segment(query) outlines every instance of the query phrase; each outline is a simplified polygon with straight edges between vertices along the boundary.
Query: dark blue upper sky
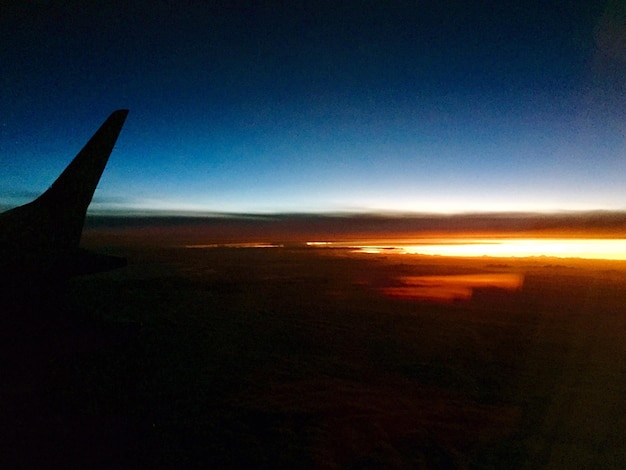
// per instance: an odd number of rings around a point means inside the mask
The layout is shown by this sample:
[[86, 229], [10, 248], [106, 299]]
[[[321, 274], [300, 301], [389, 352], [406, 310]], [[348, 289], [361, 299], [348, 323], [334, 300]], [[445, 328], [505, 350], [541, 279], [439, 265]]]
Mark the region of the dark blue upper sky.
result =
[[394, 210], [424, 212], [609, 209], [626, 209], [626, 3], [622, 1], [484, 2], [395, 1], [229, 2], [132, 2], [111, 0], [88, 2], [15, 2], [0, 14], [0, 205], [17, 205], [46, 189], [112, 110], [127, 107], [131, 111], [95, 197], [92, 209], [141, 209], [243, 212], [301, 212]]

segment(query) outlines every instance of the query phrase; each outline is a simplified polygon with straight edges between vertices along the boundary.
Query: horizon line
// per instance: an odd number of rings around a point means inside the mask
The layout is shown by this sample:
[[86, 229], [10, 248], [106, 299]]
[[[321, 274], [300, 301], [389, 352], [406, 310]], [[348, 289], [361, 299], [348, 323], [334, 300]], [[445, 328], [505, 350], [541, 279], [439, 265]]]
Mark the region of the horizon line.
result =
[[626, 209], [591, 209], [575, 210], [571, 209], [551, 210], [516, 210], [440, 212], [434, 211], [366, 210], [294, 211], [220, 211], [145, 209], [96, 209], [87, 211], [87, 216], [93, 218], [188, 218], [192, 219], [205, 218], [252, 218], [267, 219], [275, 217], [292, 217], [296, 218], [305, 217], [334, 218], [338, 217], [389, 218], [442, 218], [469, 217], [518, 218], [547, 216], [552, 217], [601, 216], [626, 216]]

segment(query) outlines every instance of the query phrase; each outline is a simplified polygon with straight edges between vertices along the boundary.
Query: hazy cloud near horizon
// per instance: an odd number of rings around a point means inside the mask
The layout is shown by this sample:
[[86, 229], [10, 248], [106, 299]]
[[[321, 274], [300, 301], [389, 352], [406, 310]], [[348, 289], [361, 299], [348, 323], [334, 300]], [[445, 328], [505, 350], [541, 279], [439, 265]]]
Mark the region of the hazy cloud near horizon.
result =
[[219, 216], [134, 216], [130, 217], [89, 215], [85, 227], [88, 234], [96, 236], [100, 232], [133, 234], [150, 237], [160, 236], [207, 242], [211, 240], [295, 240], [306, 241], [313, 238], [327, 239], [356, 237], [360, 238], [375, 237], [414, 237], [434, 235], [493, 235], [545, 236], [621, 238], [626, 237], [626, 212], [588, 212], [584, 213], [540, 214], [470, 214], [451, 216], [423, 215], [338, 214], [268, 214], [263, 216], [227, 214]]

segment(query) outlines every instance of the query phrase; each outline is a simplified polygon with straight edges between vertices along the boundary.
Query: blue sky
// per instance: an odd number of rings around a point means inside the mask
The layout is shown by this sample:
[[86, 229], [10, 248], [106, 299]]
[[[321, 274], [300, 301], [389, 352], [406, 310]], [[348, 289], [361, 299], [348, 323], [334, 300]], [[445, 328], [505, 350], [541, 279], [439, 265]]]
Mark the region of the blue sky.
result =
[[623, 2], [525, 2], [515, 7], [484, 2], [324, 2], [124, 2], [112, 1], [55, 5], [40, 1], [9, 7], [0, 21], [0, 65], [3, 71], [0, 92], [0, 205], [18, 205], [47, 188], [112, 110], [125, 107], [131, 111], [94, 198], [93, 210], [125, 212], [129, 210], [236, 212], [327, 212], [340, 211], [479, 212], [502, 211], [626, 210], [626, 28]]

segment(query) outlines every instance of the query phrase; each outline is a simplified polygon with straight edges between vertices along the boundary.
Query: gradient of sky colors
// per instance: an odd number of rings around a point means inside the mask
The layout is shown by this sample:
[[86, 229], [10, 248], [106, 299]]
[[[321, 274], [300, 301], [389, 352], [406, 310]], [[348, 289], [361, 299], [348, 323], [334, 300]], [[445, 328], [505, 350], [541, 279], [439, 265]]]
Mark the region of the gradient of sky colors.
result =
[[91, 209], [125, 212], [135, 210], [241, 212], [294, 212], [371, 211], [448, 212], [595, 210], [626, 210], [626, 4], [621, 1], [485, 2], [392, 1], [234, 2], [125, 2], [112, 0], [89, 2], [14, 2], [0, 14], [0, 206], [20, 205], [46, 189], [112, 110], [125, 107], [131, 110], [98, 190]]

